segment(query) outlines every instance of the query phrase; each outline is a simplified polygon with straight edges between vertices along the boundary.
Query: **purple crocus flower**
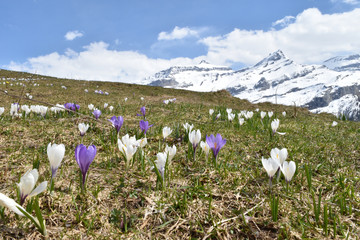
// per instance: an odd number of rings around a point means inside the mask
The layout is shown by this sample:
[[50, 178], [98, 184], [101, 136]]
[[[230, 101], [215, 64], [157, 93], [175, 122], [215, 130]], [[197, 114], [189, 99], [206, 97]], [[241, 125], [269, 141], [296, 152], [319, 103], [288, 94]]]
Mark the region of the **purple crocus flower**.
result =
[[67, 103], [63, 105], [65, 106], [64, 107], [69, 110], [76, 111], [81, 107], [77, 104], [73, 103]]
[[153, 124], [151, 125], [150, 126], [148, 121], [141, 120], [139, 124], [140, 124], [140, 129], [144, 132], [145, 136], [147, 131], [151, 126], [152, 128]]
[[93, 114], [97, 120], [100, 116], [101, 114], [101, 111], [97, 109], [96, 108], [93, 112]]
[[117, 116], [113, 116], [113, 117], [110, 118], [112, 119], [108, 119], [112, 124], [115, 128], [117, 132], [118, 133], [121, 128], [123, 124], [123, 120], [124, 121], [122, 116], [116, 117]]
[[216, 138], [214, 135], [206, 136], [206, 141], [209, 146], [212, 150], [215, 158], [216, 159], [218, 154], [220, 150], [225, 144], [226, 143], [226, 139], [223, 139], [221, 135], [218, 133], [216, 136]]
[[97, 151], [95, 145], [91, 145], [88, 147], [82, 144], [81, 144], [77, 146], [75, 150], [75, 158], [80, 168], [82, 175], [82, 186], [84, 189], [85, 185], [86, 175], [90, 165], [94, 159]]
[[80, 106], [77, 104], [73, 103], [71, 107], [71, 110], [75, 111], [79, 110]]
[[137, 114], [137, 116], [143, 116], [145, 120], [146, 109], [144, 105], [143, 108], [142, 106], [140, 110], [142, 114]]
[[70, 109], [72, 105], [72, 103], [65, 103], [64, 106], [66, 109]]

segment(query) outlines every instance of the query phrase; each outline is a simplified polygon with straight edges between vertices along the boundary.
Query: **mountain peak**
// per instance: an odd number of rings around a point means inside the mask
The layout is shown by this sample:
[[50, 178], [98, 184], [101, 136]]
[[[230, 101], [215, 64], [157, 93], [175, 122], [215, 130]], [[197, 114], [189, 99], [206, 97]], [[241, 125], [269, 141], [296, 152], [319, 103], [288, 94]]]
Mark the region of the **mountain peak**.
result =
[[280, 60], [285, 59], [287, 59], [283, 52], [280, 49], [276, 51], [272, 53], [271, 53], [265, 58], [256, 64], [255, 67], [257, 67], [263, 65], [267, 66], [269, 63], [273, 63]]
[[283, 58], [286, 58], [283, 52], [280, 49], [275, 52], [271, 53], [270, 53], [268, 57], [266, 58], [269, 60], [275, 60], [273, 61], [279, 60]]
[[201, 60], [199, 64], [210, 64], [205, 60]]

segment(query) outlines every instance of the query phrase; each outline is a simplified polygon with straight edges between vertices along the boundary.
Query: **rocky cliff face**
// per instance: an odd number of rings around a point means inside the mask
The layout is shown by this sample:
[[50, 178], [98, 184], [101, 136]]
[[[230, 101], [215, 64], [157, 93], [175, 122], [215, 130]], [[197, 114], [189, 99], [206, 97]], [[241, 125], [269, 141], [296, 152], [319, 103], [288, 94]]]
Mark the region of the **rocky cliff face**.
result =
[[360, 120], [360, 112], [359, 108], [360, 102], [360, 68], [355, 68], [356, 64], [360, 64], [360, 55], [354, 55], [347, 57], [338, 57], [327, 60], [324, 65], [306, 65], [298, 64], [286, 57], [282, 51], [278, 50], [251, 67], [235, 71], [230, 68], [226, 67], [215, 66], [202, 61], [199, 65], [184, 67], [173, 67], [158, 73], [144, 80], [145, 84], [191, 90], [196, 91], [214, 91], [225, 89], [229, 91], [233, 96], [245, 99], [255, 103], [267, 101], [280, 104], [291, 105], [295, 104], [298, 106], [306, 107], [313, 112], [328, 112], [338, 115], [344, 115], [353, 120]]

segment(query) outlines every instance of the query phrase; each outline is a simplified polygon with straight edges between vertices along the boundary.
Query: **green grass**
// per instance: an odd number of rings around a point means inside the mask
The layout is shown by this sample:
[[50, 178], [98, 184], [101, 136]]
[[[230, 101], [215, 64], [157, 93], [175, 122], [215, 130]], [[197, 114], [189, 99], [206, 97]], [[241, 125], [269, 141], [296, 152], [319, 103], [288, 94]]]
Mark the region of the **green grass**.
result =
[[[79, 81], [53, 78], [0, 70], [0, 107], [5, 107], [5, 112], [0, 118], [0, 192], [17, 200], [17, 184], [22, 175], [38, 163], [40, 176], [39, 181], [50, 180], [51, 174], [46, 149], [49, 142], [66, 145], [66, 153], [55, 181], [55, 190], [52, 196], [46, 191], [39, 195], [39, 201], [50, 239], [81, 239], [85, 237], [92, 239], [205, 239], [261, 239], [265, 238], [294, 239], [355, 238], [360, 235], [360, 142], [360, 123], [340, 120], [329, 114], [311, 114], [305, 109], [267, 103], [253, 105], [247, 101], [234, 98], [225, 91], [206, 93], [106, 82]], [[145, 157], [143, 166], [137, 153], [133, 165], [126, 171], [124, 161], [115, 142], [113, 128], [107, 119], [114, 115], [124, 117], [124, 124], [120, 131], [120, 138], [128, 132], [131, 136], [140, 134], [139, 125], [141, 118], [136, 116], [142, 106], [146, 106], [147, 121], [154, 125], [147, 133], [148, 145], [144, 147]], [[194, 129], [200, 129], [203, 142], [206, 135], [219, 133], [228, 140], [220, 151], [216, 168], [212, 163], [211, 152], [208, 162], [198, 146], [194, 162], [182, 126], [186, 122], [194, 125]], [[284, 176], [278, 182], [274, 179], [270, 194], [267, 175], [261, 163], [262, 156], [269, 159], [271, 148], [287, 148], [289, 153], [288, 160], [296, 163], [297, 169], [287, 191]], [[12, 118], [8, 115], [11, 102], [38, 105], [74, 102], [80, 105], [80, 114], [47, 115], [45, 119], [32, 113], [24, 118]], [[42, 237], [32, 223], [5, 209], [0, 211], [0, 238], [34, 239]], [[95, 144], [98, 151], [94, 161], [89, 168], [86, 194], [80, 194], [79, 169], [74, 156], [75, 147], [81, 142], [77, 125], [81, 122], [90, 123], [90, 128], [83, 139], [85, 145]], [[177, 146], [177, 153], [169, 166], [164, 191], [159, 188], [155, 172], [151, 170], [151, 161], [156, 160], [156, 154], [164, 150], [162, 130], [165, 125], [174, 130], [166, 140], [166, 144]], [[228, 123], [225, 108], [231, 108], [237, 113], [243, 110], [275, 111], [273, 118], [280, 118], [279, 132], [287, 132], [284, 136], [270, 134], [270, 121], [260, 121], [259, 112], [254, 112], [254, 117], [240, 127], [236, 119]], [[86, 106], [91, 103], [102, 110], [104, 102], [115, 107], [111, 114], [107, 109], [96, 122]], [[223, 113], [222, 119], [213, 121], [208, 114], [210, 108]], [[176, 97], [175, 104], [164, 105], [162, 100]], [[108, 96], [93, 93], [95, 89], [109, 92]], [[34, 99], [19, 98], [29, 92]], [[334, 119], [340, 123], [334, 127], [330, 126]], [[287, 111], [286, 117], [281, 116], [282, 111]], [[3, 77], [16, 80], [1, 80]], [[25, 83], [25, 87], [15, 83]], [[278, 206], [273, 205], [278, 198]], [[25, 205], [30, 202], [27, 198]]]

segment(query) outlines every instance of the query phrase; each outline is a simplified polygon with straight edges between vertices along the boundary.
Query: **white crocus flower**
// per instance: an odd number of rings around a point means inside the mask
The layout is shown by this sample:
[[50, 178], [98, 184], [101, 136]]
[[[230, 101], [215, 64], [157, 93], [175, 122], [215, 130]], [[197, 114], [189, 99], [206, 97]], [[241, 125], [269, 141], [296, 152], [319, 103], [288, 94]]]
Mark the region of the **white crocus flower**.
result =
[[245, 116], [248, 120], [249, 119], [253, 117], [253, 112], [252, 111], [248, 111]]
[[268, 115], [270, 119], [273, 115], [273, 112], [271, 111], [270, 112], [269, 110]]
[[194, 129], [193, 131], [189, 133], [189, 141], [192, 143], [194, 150], [195, 153], [196, 148], [200, 142], [201, 138], [201, 134], [200, 130], [195, 131]]
[[167, 154], [162, 152], [157, 154], [157, 160], [155, 160], [155, 163], [156, 167], [160, 173], [162, 177], [163, 178], [164, 178], [165, 166], [166, 166]]
[[143, 138], [137, 141], [138, 142], [138, 146], [141, 148], [143, 148], [147, 143], [147, 138], [145, 138], [147, 137]]
[[108, 106], [108, 103], [104, 103], [104, 108], [105, 110]]
[[219, 112], [216, 117], [216, 119], [219, 119], [221, 117], [221, 113]]
[[240, 126], [244, 124], [245, 120], [244, 118], [239, 118], [239, 122]]
[[39, 111], [41, 115], [41, 116], [45, 117], [46, 113], [48, 109], [48, 107], [44, 106], [39, 106]]
[[143, 101], [144, 99], [144, 97], [141, 97], [140, 100]]
[[56, 172], [60, 165], [62, 160], [63, 160], [65, 153], [65, 148], [64, 144], [59, 144], [59, 145], [54, 143], [54, 144], [49, 143], [47, 147], [47, 153], [50, 164], [50, 165], [52, 172], [52, 177], [53, 179], [56, 175]]
[[208, 159], [208, 155], [210, 150], [210, 148], [206, 141], [204, 142], [205, 141], [201, 141], [200, 144], [200, 146], [202, 150], [205, 154], [206, 161]]
[[37, 169], [32, 169], [34, 170], [30, 170], [26, 173], [20, 178], [20, 183], [17, 184], [19, 188], [20, 194], [20, 205], [22, 205], [27, 197], [29, 196], [30, 197], [35, 196], [42, 192], [46, 189], [47, 185], [47, 181], [45, 181], [40, 184], [34, 189], [36, 183], [38, 179], [39, 174]]
[[[333, 121], [332, 125], [333, 127], [338, 125], [339, 124], [335, 121]], [[0, 115], [1, 115], [1, 114], [0, 113]]]
[[266, 112], [261, 111], [260, 114], [262, 120], [266, 115]]
[[28, 105], [22, 105], [21, 108], [21, 110], [25, 112], [25, 115], [28, 115], [31, 111]]
[[79, 123], [78, 128], [80, 132], [80, 136], [84, 136], [87, 131], [89, 127], [89, 124], [81, 123]]
[[110, 113], [112, 111], [114, 107], [113, 106], [109, 106]]
[[124, 99], [125, 103], [128, 99], [126, 96]]
[[271, 180], [277, 171], [279, 167], [279, 163], [275, 160], [271, 158], [267, 159], [266, 159], [262, 157], [262, 164]]
[[209, 115], [212, 116], [214, 112], [214, 110], [213, 109], [209, 109]]
[[188, 133], [193, 129], [194, 125], [192, 124], [190, 125], [189, 123], [185, 123], [184, 125], [183, 123], [184, 130], [185, 128], [186, 133]]
[[286, 117], [286, 111], [283, 111], [282, 113], [283, 117]]
[[27, 211], [24, 209], [17, 203], [11, 198], [10, 198], [5, 195], [1, 193], [0, 194], [0, 206], [5, 207], [9, 209], [17, 214], [21, 216], [25, 216], [24, 215], [18, 208], [20, 208], [25, 211]]
[[271, 127], [273, 131], [273, 133], [277, 133], [281, 135], [285, 135], [285, 133], [277, 132], [277, 130], [279, 126], [280, 120], [278, 119], [274, 119], [271, 123]]
[[165, 152], [168, 156], [168, 158], [169, 164], [170, 164], [172, 160], [175, 155], [177, 150], [175, 145], [174, 145], [171, 147], [170, 148], [167, 144], [165, 148]]
[[14, 117], [19, 117], [18, 111], [19, 109], [19, 105], [16, 103], [12, 103], [10, 109], [10, 115]]
[[130, 137], [129, 134], [125, 134], [127, 135], [123, 136], [121, 140], [122, 140], [123, 144], [127, 145], [131, 145], [138, 146], [138, 141], [137, 141], [135, 136]]
[[288, 182], [290, 182], [296, 170], [296, 166], [295, 162], [291, 161], [290, 162], [284, 161], [282, 166], [280, 166], [280, 168], [283, 173], [285, 177], [285, 180]]
[[232, 109], [231, 108], [227, 108], [226, 111], [229, 115], [232, 111]]
[[118, 141], [118, 147], [120, 151], [124, 156], [126, 159], [126, 165], [128, 168], [131, 159], [136, 152], [139, 145], [139, 143], [136, 139], [135, 136], [131, 137], [130, 138], [128, 134], [124, 135], [121, 140], [119, 138]]
[[235, 118], [235, 114], [233, 113], [229, 113], [228, 115], [228, 119], [230, 122]]
[[281, 150], [277, 148], [275, 148], [271, 150], [270, 154], [271, 158], [279, 162], [280, 165], [282, 165], [287, 158], [288, 156], [288, 152], [286, 148], [281, 149]]
[[130, 161], [136, 152], [137, 150], [137, 146], [135, 146], [131, 144], [130, 144], [126, 146], [125, 154], [127, 161], [127, 165], [128, 165]]
[[4, 113], [5, 109], [4, 107], [0, 107], [0, 116]]
[[162, 133], [163, 133], [163, 137], [164, 139], [169, 136], [172, 132], [171, 128], [169, 127], [164, 127]]
[[51, 107], [50, 110], [51, 111], [55, 113], [56, 115], [56, 113], [61, 111], [65, 111], [64, 107], [65, 106], [58, 104], [57, 103], [55, 107]]
[[89, 104], [88, 107], [91, 112], [94, 108], [94, 105], [93, 104]]

